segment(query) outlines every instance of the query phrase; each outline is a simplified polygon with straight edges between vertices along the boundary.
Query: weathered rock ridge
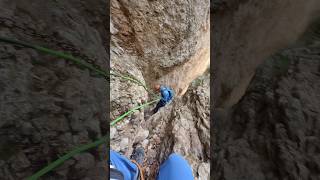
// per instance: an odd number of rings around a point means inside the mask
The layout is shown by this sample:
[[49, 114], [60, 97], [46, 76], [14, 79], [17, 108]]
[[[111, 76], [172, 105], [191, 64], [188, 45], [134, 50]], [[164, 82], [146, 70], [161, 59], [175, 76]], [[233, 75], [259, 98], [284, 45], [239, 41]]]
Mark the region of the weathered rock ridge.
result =
[[[320, 30], [319, 21], [299, 35], [311, 19], [307, 16], [302, 16], [303, 12], [310, 12], [314, 7], [310, 7], [316, 1], [304, 1], [303, 5], [298, 8], [294, 13], [301, 15], [296, 20], [298, 24], [294, 23], [285, 28], [280, 25], [275, 24], [274, 29], [270, 30], [268, 36], [251, 37], [253, 32], [268, 31], [261, 27], [252, 29], [252, 25], [248, 25], [248, 34], [242, 32], [243, 39], [247, 39], [247, 44], [242, 47], [238, 43], [239, 49], [235, 49], [232, 43], [223, 53], [216, 56], [225, 56], [227, 62], [218, 62], [220, 68], [222, 64], [231, 63], [231, 59], [226, 57], [232, 56], [233, 62], [242, 61], [249, 64], [246, 68], [240, 62], [238, 66], [228, 66], [229, 70], [225, 69], [218, 71], [215, 85], [229, 84], [231, 94], [239, 91], [235, 86], [230, 84], [230, 78], [234, 78], [242, 70], [253, 71], [253, 77], [248, 86], [243, 87], [244, 95], [242, 91], [232, 104], [226, 96], [222, 96], [219, 91], [214, 94], [219, 100], [213, 114], [214, 125], [211, 130], [214, 134], [212, 144], [213, 152], [211, 157], [212, 169], [211, 178], [216, 179], [234, 180], [267, 179], [298, 179], [320, 179], [320, 148], [319, 144], [320, 138], [320, 111], [319, 107], [320, 101], [320, 48], [319, 44]], [[238, 7], [238, 13], [253, 2], [254, 1], [244, 1]], [[278, 52], [267, 58], [262, 58], [277, 48]], [[246, 81], [244, 76], [237, 78], [238, 85]], [[283, 49], [287, 42], [293, 42], [290, 47], [279, 51], [279, 47]], [[282, 8], [283, 16], [289, 21], [290, 15], [285, 16], [286, 8]], [[280, 33], [272, 34], [278, 29], [289, 34]], [[268, 53], [258, 53], [265, 47]], [[220, 33], [217, 38], [221, 38], [228, 35]], [[253, 67], [257, 65], [263, 61], [255, 72]], [[249, 51], [249, 47], [254, 44], [257, 46]], [[303, 19], [308, 19], [304, 24], [300, 24]], [[264, 5], [262, 1], [255, 6]], [[261, 42], [265, 37], [270, 40]], [[267, 16], [268, 11], [260, 15]], [[222, 71], [231, 73], [223, 75]], [[225, 44], [219, 40], [215, 42]], [[240, 29], [230, 30], [235, 32]], [[271, 43], [272, 39], [278, 40]], [[218, 43], [214, 46], [218, 49]], [[309, 11], [305, 11], [306, 6]], [[254, 60], [255, 65], [251, 64]], [[249, 74], [244, 75], [248, 78]]]
[[294, 43], [302, 34], [313, 20], [320, 15], [320, 1], [316, 0], [283, 0], [279, 1], [275, 0], [266, 1], [252, 0], [211, 0], [211, 13], [213, 13], [213, 17], [211, 25], [212, 29], [212, 41], [211, 43], [213, 55], [212, 67], [213, 89], [213, 100], [216, 107], [230, 107], [239, 101], [244, 94], [247, 87], [253, 76], [257, 67], [268, 57], [280, 49], [286, 48]]
[[[111, 68], [116, 71], [133, 76], [150, 86], [159, 83], [172, 87], [176, 94], [175, 99], [171, 103], [154, 115], [149, 116], [153, 106], [134, 114], [120, 123], [115, 128], [111, 128], [111, 148], [129, 157], [137, 143], [145, 147], [146, 155], [144, 164], [146, 168], [147, 179], [154, 179], [157, 174], [159, 166], [171, 153], [176, 152], [184, 156], [191, 165], [196, 179], [209, 179], [210, 137], [209, 132], [210, 128], [209, 113], [209, 82], [210, 76], [207, 71], [210, 63], [210, 54], [209, 1], [204, 0], [198, 1], [186, 1], [182, 0], [176, 1], [163, 0], [159, 1], [144, 1], [111, 0]], [[111, 119], [115, 118], [129, 109], [148, 101], [151, 97], [143, 87], [112, 77], [111, 86]]]
[[[28, 49], [18, 47], [7, 44], [0, 43], [0, 180], [14, 180], [26, 178], [79, 145], [88, 143], [107, 133], [106, 104], [107, 83], [104, 79], [92, 77], [88, 70], [83, 70], [63, 60]], [[29, 42], [69, 53], [95, 63], [103, 68], [107, 68], [108, 56], [106, 46], [108, 42], [106, 28], [107, 16], [106, 11], [107, 3], [103, 0], [86, 1], [72, 0], [68, 1], [16, 0], [0, 0], [0, 36]], [[107, 175], [105, 157], [101, 150], [97, 148], [79, 155], [65, 162], [62, 166], [46, 175], [40, 179], [87, 179], [104, 179]]]

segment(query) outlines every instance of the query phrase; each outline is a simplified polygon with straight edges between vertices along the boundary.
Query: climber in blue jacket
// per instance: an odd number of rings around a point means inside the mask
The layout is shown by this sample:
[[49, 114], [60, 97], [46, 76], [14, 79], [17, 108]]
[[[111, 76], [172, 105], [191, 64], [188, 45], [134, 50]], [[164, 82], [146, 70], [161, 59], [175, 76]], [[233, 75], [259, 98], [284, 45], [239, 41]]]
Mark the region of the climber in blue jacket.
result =
[[170, 88], [165, 86], [156, 85], [155, 88], [155, 89], [158, 93], [160, 90], [161, 95], [161, 99], [160, 100], [153, 111], [153, 113], [156, 113], [160, 108], [165, 106], [165, 105], [171, 101], [174, 95], [174, 91]]

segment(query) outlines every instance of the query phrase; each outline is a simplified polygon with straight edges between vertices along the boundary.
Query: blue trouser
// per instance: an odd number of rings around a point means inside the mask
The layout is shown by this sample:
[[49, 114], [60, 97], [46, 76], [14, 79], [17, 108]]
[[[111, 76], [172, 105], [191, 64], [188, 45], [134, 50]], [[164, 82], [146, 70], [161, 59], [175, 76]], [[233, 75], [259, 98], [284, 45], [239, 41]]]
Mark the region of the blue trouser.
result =
[[124, 175], [124, 179], [127, 180], [137, 180], [139, 172], [138, 167], [128, 159], [118, 153], [111, 150], [110, 151], [110, 163], [116, 167], [116, 169], [120, 171]]
[[154, 110], [153, 109], [153, 113], [156, 113], [160, 108], [165, 106], [166, 104], [166, 103], [162, 98], [157, 104]]
[[[173, 153], [169, 157], [160, 167], [160, 169], [158, 175], [157, 180], [191, 180], [195, 179], [193, 177], [191, 168], [186, 160], [181, 156], [177, 154]], [[110, 153], [110, 160], [111, 164], [115, 166], [118, 170], [122, 172], [125, 180], [137, 180], [138, 173], [138, 169], [137, 166], [125, 157], [111, 150]]]
[[181, 156], [177, 154], [174, 153], [169, 156], [169, 157], [160, 167], [160, 171], [159, 169], [157, 180], [191, 180], [195, 179], [193, 177], [192, 170], [190, 166], [186, 160]]

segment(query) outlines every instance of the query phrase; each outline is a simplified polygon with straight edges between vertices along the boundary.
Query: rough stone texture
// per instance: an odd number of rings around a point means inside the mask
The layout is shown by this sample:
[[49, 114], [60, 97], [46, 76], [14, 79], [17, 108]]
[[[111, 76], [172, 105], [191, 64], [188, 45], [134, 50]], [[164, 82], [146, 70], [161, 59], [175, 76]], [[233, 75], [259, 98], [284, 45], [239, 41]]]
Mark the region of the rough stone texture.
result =
[[[129, 157], [131, 154], [135, 144], [140, 144], [144, 147], [146, 155], [144, 165], [146, 168], [146, 176], [151, 179], [154, 179], [158, 171], [159, 165], [173, 152], [178, 153], [184, 156], [192, 166], [194, 176], [198, 179], [209, 179], [210, 140], [209, 101], [209, 82], [210, 76], [207, 74], [194, 81], [186, 93], [182, 98], [178, 98], [155, 114], [151, 116], [146, 115], [145, 117], [135, 118], [130, 117], [130, 121], [121, 123], [114, 134], [111, 139], [111, 148]], [[150, 114], [151, 108], [145, 109], [145, 114]], [[140, 137], [144, 137], [145, 139], [140, 139]], [[126, 146], [121, 144], [126, 143]]]
[[[134, 58], [127, 57], [119, 59], [122, 64], [126, 62], [134, 63], [137, 68], [141, 71], [146, 82], [151, 85], [155, 83], [155, 80], [169, 85], [174, 88], [179, 96], [183, 95], [191, 81], [203, 74], [209, 64], [209, 34], [210, 30], [209, 25], [209, 0], [203, 0], [200, 1], [196, 0], [187, 1], [183, 0], [173, 1], [168, 0], [152, 1], [143, 0], [139, 1], [117, 0], [111, 0], [111, 16], [113, 37], [112, 38], [112, 44], [118, 45], [124, 52], [128, 56], [134, 56]], [[117, 58], [111, 60], [116, 64]], [[131, 69], [136, 69], [132, 66]]]
[[[80, 69], [71, 63], [35, 51], [6, 44], [0, 43], [0, 174], [0, 179], [9, 180], [21, 179], [25, 178], [80, 144], [85, 144], [107, 133], [103, 125], [106, 125], [106, 80], [93, 77], [89, 71]], [[0, 35], [45, 46], [58, 50], [64, 51], [91, 61], [106, 69], [108, 55], [105, 48], [107, 40], [106, 23], [106, 2], [102, 0], [88, 1], [73, 0], [69, 1], [49, 1], [33, 0], [29, 1], [17, 0], [0, 0]], [[102, 167], [103, 158], [98, 148], [67, 161], [60, 167], [41, 179], [105, 179], [107, 171]]]
[[[146, 1], [111, 0], [111, 67], [114, 71], [133, 76], [149, 86], [159, 83], [172, 87], [175, 91], [176, 96], [174, 101], [154, 115], [149, 114], [154, 106], [136, 112], [111, 129], [111, 148], [129, 157], [136, 145], [142, 145], [146, 151], [146, 155], [144, 164], [146, 168], [146, 175], [148, 179], [154, 179], [158, 171], [159, 165], [173, 152], [182, 154], [192, 166], [196, 179], [208, 179], [209, 165], [209, 109], [209, 81], [210, 77], [208, 74], [197, 79], [209, 68], [209, 37], [209, 0], [198, 1], [194, 0], [188, 1], [183, 0], [173, 1], [168, 0]], [[145, 102], [152, 100], [152, 94], [148, 93], [144, 88], [136, 84], [121, 80], [115, 77], [111, 81], [111, 115], [113, 119], [130, 109]]]
[[[110, 119], [114, 119], [128, 110], [128, 107], [134, 107], [143, 102], [147, 100], [148, 96], [147, 91], [143, 87], [136, 84], [122, 79], [117, 77], [112, 77], [111, 80], [110, 96], [111, 108], [111, 114]], [[145, 83], [142, 73], [137, 69], [135, 65], [132, 61], [135, 61], [137, 57], [127, 55], [124, 51], [119, 53], [116, 51], [122, 48], [118, 46], [113, 47], [111, 42], [111, 55], [112, 59], [111, 64], [111, 69], [126, 75], [133, 76], [138, 79], [143, 83]]]
[[244, 95], [239, 102], [231, 108], [227, 109], [217, 108], [214, 113], [214, 126], [213, 130], [215, 133], [213, 144], [214, 152], [212, 155], [212, 176], [216, 179], [234, 180], [267, 179], [296, 179], [315, 180], [320, 178], [320, 111], [319, 107], [320, 101], [320, 53], [319, 32], [319, 20], [296, 44], [294, 47], [284, 50], [267, 59], [257, 70]]
[[214, 52], [213, 56], [214, 58], [212, 66], [214, 75], [212, 73], [214, 91], [213, 92], [214, 103], [216, 107], [229, 107], [237, 103], [244, 93], [258, 65], [262, 63], [265, 59], [280, 49], [285, 48], [294, 43], [297, 39], [306, 29], [314, 17], [318, 17], [320, 10], [320, 1], [316, 0], [271, 0], [267, 1], [251, 0], [211, 0], [211, 8], [213, 15], [213, 19], [211, 24], [213, 31], [213, 35], [211, 43]]

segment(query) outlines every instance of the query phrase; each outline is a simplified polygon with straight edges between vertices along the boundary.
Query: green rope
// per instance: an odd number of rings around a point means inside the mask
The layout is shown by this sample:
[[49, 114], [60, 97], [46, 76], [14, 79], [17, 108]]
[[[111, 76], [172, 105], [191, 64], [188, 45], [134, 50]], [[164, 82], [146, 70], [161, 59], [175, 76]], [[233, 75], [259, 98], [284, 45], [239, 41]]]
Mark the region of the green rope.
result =
[[143, 108], [160, 100], [160, 98], [149, 102], [136, 107], [128, 111], [122, 115], [120, 116], [110, 123], [111, 128], [112, 127], [117, 123], [121, 121], [125, 116], [127, 116], [132, 113], [139, 109]]
[[75, 155], [85, 151], [93, 148], [102, 144], [108, 140], [108, 136], [105, 136], [91, 143], [84, 145], [80, 146], [66, 154], [48, 165], [44, 168], [40, 170], [31, 176], [26, 179], [28, 180], [35, 180], [39, 178], [50, 171], [57, 167]]
[[140, 81], [134, 78], [129, 76], [125, 76], [117, 73], [112, 73], [111, 71], [110, 75], [117, 76], [117, 77], [121, 77], [123, 79], [134, 82], [135, 83], [142, 86], [147, 90], [148, 90], [148, 89], [145, 84], [144, 84]]
[[110, 75], [116, 76], [126, 80], [131, 81], [141, 86], [143, 86], [143, 87], [146, 91], [152, 95], [152, 98], [159, 98], [159, 96], [157, 95], [152, 91], [143, 83], [139, 80], [133, 77], [129, 76], [122, 75], [117, 73], [112, 73], [111, 71]]
[[122, 78], [122, 79], [130, 81], [139, 85], [140, 86], [142, 86], [145, 90], [153, 95], [155, 95], [146, 85], [139, 80], [133, 77], [121, 75], [121, 74], [113, 72], [114, 73], [109, 73], [106, 71], [92, 65], [93, 64], [88, 63], [81, 59], [75, 57], [69, 54], [66, 54], [62, 52], [57, 51], [40, 46], [35, 45], [28, 43], [15, 40], [7, 38], [1, 37], [0, 36], [0, 41], [3, 42], [21, 46], [39, 51], [40, 52], [52, 55], [56, 57], [71, 61], [76, 64], [80, 66], [84, 67], [106, 78], [110, 76], [116, 76]]
[[69, 60], [81, 66], [85, 67], [90, 70], [95, 72], [104, 77], [108, 77], [108, 75], [109, 73], [99, 68], [95, 67], [91, 64], [84, 61], [71, 55], [63, 53], [64, 52], [55, 51], [44, 47], [31, 44], [24, 42], [22, 42], [15, 40], [2, 37], [0, 37], [0, 41], [13, 44], [22, 46], [24, 47], [33, 49], [38, 51], [41, 52], [52, 55], [56, 57], [66, 59], [64, 60]]
[[[91, 143], [78, 147], [51, 163], [49, 165], [35, 173], [35, 174], [27, 178], [27, 180], [35, 180], [39, 178], [50, 171], [54, 169], [75, 155], [93, 148], [102, 144], [108, 140], [108, 136], [105, 136]], [[110, 123], [110, 126], [113, 126], [135, 111], [143, 108], [158, 101], [160, 99], [156, 99], [156, 100], [151, 101], [136, 107], [128, 111], [122, 115], [120, 116]]]
[[[43, 47], [11, 39], [0, 37], [0, 41], [29, 48], [48, 54], [71, 61], [90, 70], [95, 72], [100, 75], [106, 78], [111, 75], [116, 76], [121, 78], [135, 83], [141, 86], [150, 93], [151, 92], [154, 96], [154, 93], [148, 89], [146, 85], [137, 79], [136, 78], [115, 73], [109, 73], [99, 68], [93, 66], [93, 65], [71, 55], [62, 52], [56, 51]], [[61, 157], [48, 165], [31, 176], [26, 179], [29, 180], [35, 180], [39, 178], [50, 171], [54, 169], [75, 155], [88, 150], [92, 148], [96, 147], [108, 141], [108, 136], [103, 136], [103, 137], [91, 143], [84, 145], [80, 146]], [[136, 107], [128, 111], [111, 122], [109, 126], [113, 126], [122, 120], [127, 116], [139, 109], [141, 109], [147, 106], [160, 100], [159, 95], [155, 100], [151, 101]]]

